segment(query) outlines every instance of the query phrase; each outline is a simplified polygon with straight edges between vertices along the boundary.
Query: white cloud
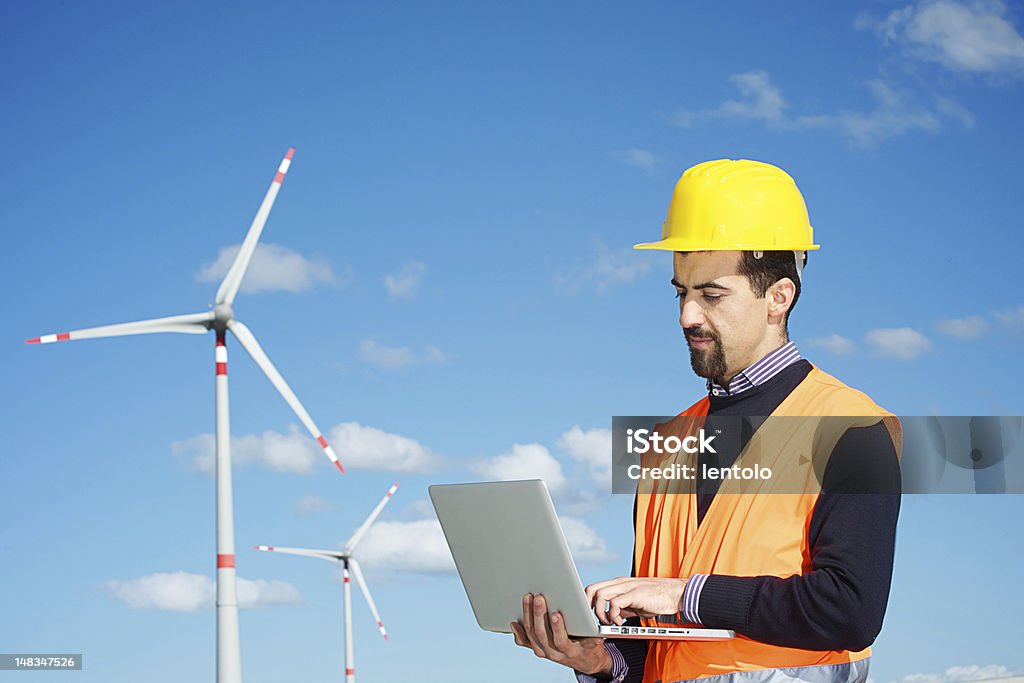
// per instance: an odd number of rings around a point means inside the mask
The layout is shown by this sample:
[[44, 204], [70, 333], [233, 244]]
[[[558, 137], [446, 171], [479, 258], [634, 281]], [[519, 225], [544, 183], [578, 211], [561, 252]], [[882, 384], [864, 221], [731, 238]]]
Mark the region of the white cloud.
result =
[[545, 446], [535, 444], [515, 444], [509, 452], [476, 463], [474, 469], [483, 476], [493, 480], [503, 481], [542, 478], [553, 496], [570, 493], [569, 482], [564, 473], [560, 462], [552, 456]]
[[809, 339], [806, 343], [810, 347], [816, 347], [823, 348], [833, 354], [839, 356], [849, 355], [856, 352], [856, 346], [853, 341], [838, 334], [833, 334], [828, 336]]
[[[354, 422], [339, 423], [328, 432], [328, 440], [346, 468], [392, 471], [427, 471], [440, 463], [441, 458], [415, 440]], [[317, 463], [327, 464], [327, 460], [320, 446], [294, 425], [290, 425], [288, 436], [269, 430], [262, 433], [235, 437], [231, 439], [232, 461], [233, 466], [254, 464], [273, 471], [300, 474], [310, 474]], [[204, 474], [212, 474], [215, 466], [215, 438], [213, 434], [205, 433], [185, 440], [172, 443], [171, 450], [178, 459]]]
[[362, 341], [359, 348], [359, 356], [361, 360], [369, 364], [388, 369], [394, 369], [411, 365], [440, 363], [446, 360], [445, 354], [435, 346], [425, 346], [421, 353], [407, 347], [391, 347], [383, 346], [370, 337]]
[[276, 604], [296, 604], [302, 601], [298, 589], [288, 582], [277, 580], [265, 580], [261, 579], [253, 580], [237, 578], [237, 592], [239, 607], [243, 609], [261, 607]]
[[559, 521], [571, 553], [574, 559], [579, 562], [590, 562], [594, 563], [605, 562], [615, 559], [615, 555], [608, 550], [606, 542], [596, 531], [580, 519], [560, 514]]
[[1024, 330], [1024, 305], [1016, 307], [993, 312], [994, 317], [1003, 324], [1019, 330]]
[[672, 120], [678, 125], [686, 127], [701, 121], [724, 119], [760, 121], [773, 127], [786, 130], [823, 129], [836, 131], [857, 146], [869, 147], [884, 139], [917, 130], [936, 134], [942, 127], [942, 117], [958, 120], [967, 127], [973, 126], [973, 117], [965, 108], [949, 98], [936, 97], [933, 109], [918, 103], [910, 93], [878, 80], [867, 81], [866, 85], [875, 103], [874, 108], [862, 111], [843, 110], [825, 114], [791, 116], [787, 114], [787, 104], [779, 88], [772, 83], [766, 71], [757, 70], [729, 76], [746, 99], [742, 101], [727, 100], [714, 109], [676, 112]]
[[[908, 92], [895, 89], [882, 81], [874, 80], [866, 83], [875, 101], [875, 107], [867, 111], [841, 111], [829, 114], [796, 117], [794, 124], [795, 128], [819, 128], [835, 130], [856, 145], [870, 147], [882, 140], [913, 131], [936, 133], [941, 129], [941, 121], [937, 115], [925, 107], [917, 104]], [[962, 120], [962, 113], [956, 117]]]
[[1019, 75], [1024, 73], [1024, 38], [1006, 17], [1006, 6], [998, 0], [932, 0], [906, 6], [893, 11], [884, 19], [879, 21], [867, 16], [858, 17], [855, 26], [861, 29], [872, 29], [886, 41], [901, 46], [910, 57], [935, 62], [955, 72]]
[[[292, 292], [308, 290], [318, 283], [334, 283], [343, 284], [352, 278], [348, 268], [340, 276], [335, 274], [323, 260], [311, 260], [286, 247], [274, 244], [266, 243], [257, 245], [241, 286], [241, 291], [247, 293], [282, 290]], [[221, 248], [216, 261], [203, 265], [195, 277], [196, 281], [219, 283], [227, 273], [239, 251], [240, 244]]]
[[680, 111], [673, 114], [673, 122], [680, 126], [687, 127], [700, 121], [730, 118], [757, 120], [776, 125], [784, 124], [786, 103], [778, 87], [773, 84], [767, 72], [760, 70], [753, 70], [748, 72], [731, 75], [729, 79], [746, 99], [744, 101], [728, 100], [721, 103], [717, 108], [697, 111]]
[[[319, 447], [295, 425], [290, 425], [287, 436], [269, 429], [261, 434], [252, 434], [231, 438], [231, 456], [233, 465], [256, 464], [273, 471], [303, 474], [310, 474], [317, 459], [325, 457]], [[188, 439], [172, 443], [171, 448], [176, 457], [189, 462], [196, 469], [206, 474], [213, 473], [215, 466], [215, 436], [208, 432]]]
[[615, 155], [629, 165], [640, 168], [650, 173], [659, 165], [660, 159], [652, 152], [648, 150], [639, 148], [631, 148], [615, 153]]
[[330, 441], [346, 468], [380, 470], [398, 472], [424, 472], [434, 468], [440, 464], [442, 458], [412, 438], [386, 432], [377, 428], [362, 425], [357, 422], [346, 422], [335, 426], [330, 432]]
[[435, 513], [433, 506], [430, 500], [425, 498], [420, 498], [409, 503], [403, 510], [402, 515], [407, 519], [418, 519], [432, 517]]
[[594, 287], [599, 292], [603, 292], [610, 287], [622, 284], [628, 284], [645, 275], [653, 268], [655, 261], [627, 248], [614, 250], [609, 249], [601, 240], [594, 239], [594, 253], [586, 261], [566, 270], [555, 279], [566, 292], [575, 293], [586, 287]]
[[426, 272], [426, 265], [418, 260], [404, 265], [398, 273], [385, 275], [384, 284], [392, 301], [414, 298]]
[[931, 348], [931, 342], [919, 332], [910, 328], [891, 328], [889, 329], [875, 329], [868, 332], [865, 336], [866, 341], [875, 351], [878, 355], [903, 360], [913, 360]]
[[586, 464], [593, 479], [600, 486], [610, 491], [612, 482], [612, 435], [610, 430], [598, 428], [584, 431], [578, 425], [573, 427], [562, 435], [557, 443], [558, 447], [569, 454], [573, 459]]
[[313, 495], [306, 495], [298, 499], [295, 504], [295, 510], [301, 514], [306, 514], [329, 511], [332, 507], [329, 501], [321, 497]]
[[[215, 604], [216, 588], [214, 580], [207, 576], [179, 571], [171, 573], [158, 573], [125, 581], [112, 580], [107, 582], [105, 587], [113, 596], [135, 609], [153, 609], [167, 611], [191, 612], [213, 608]], [[296, 604], [302, 599], [298, 591], [292, 584], [283, 581], [251, 580], [238, 577], [236, 582], [239, 608], [253, 608], [276, 604]]]
[[382, 571], [392, 571], [426, 573], [455, 572], [455, 566], [439, 522], [435, 519], [425, 519], [408, 522], [394, 521], [379, 521], [372, 526], [358, 546], [357, 557], [362, 565]]
[[973, 316], [960, 319], [947, 319], [939, 320], [936, 324], [937, 329], [942, 333], [951, 336], [963, 339], [973, 339], [981, 336], [988, 331], [988, 324], [983, 318], [976, 316]]
[[957, 683], [1015, 676], [1014, 672], [1003, 665], [970, 665], [949, 667], [944, 673], [918, 673], [906, 675], [898, 679], [898, 683]]
[[974, 127], [975, 121], [974, 115], [962, 105], [955, 101], [949, 98], [941, 96], [936, 96], [936, 103], [937, 111], [944, 116], [953, 119], [958, 120], [965, 128], [970, 129]]

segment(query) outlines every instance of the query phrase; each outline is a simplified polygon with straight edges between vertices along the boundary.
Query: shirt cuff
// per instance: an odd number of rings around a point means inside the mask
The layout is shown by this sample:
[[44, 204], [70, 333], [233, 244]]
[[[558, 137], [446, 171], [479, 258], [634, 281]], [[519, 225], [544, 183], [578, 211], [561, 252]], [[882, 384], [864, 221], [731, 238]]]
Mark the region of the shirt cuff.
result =
[[[612, 660], [611, 679], [600, 679], [610, 681], [610, 683], [621, 683], [629, 672], [629, 668], [622, 654], [616, 645], [608, 640], [606, 640], [604, 646]], [[599, 680], [596, 676], [576, 672], [576, 676], [579, 683], [598, 683]]]
[[698, 610], [701, 592], [708, 577], [706, 574], [695, 574], [689, 578], [685, 587], [682, 602], [682, 608], [681, 613], [684, 622], [698, 625], [702, 625]]

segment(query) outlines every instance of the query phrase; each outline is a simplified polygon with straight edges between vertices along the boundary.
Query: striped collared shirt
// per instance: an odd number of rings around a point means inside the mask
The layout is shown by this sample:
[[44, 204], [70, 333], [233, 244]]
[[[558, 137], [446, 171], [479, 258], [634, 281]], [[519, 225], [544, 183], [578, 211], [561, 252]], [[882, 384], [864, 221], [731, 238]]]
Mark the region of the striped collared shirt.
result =
[[800, 360], [801, 356], [794, 341], [790, 341], [766, 355], [733, 377], [727, 388], [708, 380], [707, 387], [709, 394], [713, 396], [732, 396], [760, 385], [766, 382], [787, 367]]

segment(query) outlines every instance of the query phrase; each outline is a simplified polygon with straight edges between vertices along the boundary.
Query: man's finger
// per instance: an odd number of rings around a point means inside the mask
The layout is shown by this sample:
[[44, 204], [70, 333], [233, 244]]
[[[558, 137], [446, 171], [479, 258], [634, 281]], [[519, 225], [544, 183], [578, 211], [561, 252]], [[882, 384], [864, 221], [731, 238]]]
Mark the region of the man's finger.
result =
[[598, 591], [609, 586], [615, 585], [626, 581], [630, 581], [632, 577], [617, 577], [617, 578], [588, 585], [584, 590], [589, 602], [593, 603], [594, 594]]
[[607, 617], [610, 623], [621, 626], [624, 620], [621, 614], [622, 608], [631, 605], [631, 600], [628, 593], [624, 593], [609, 599], [610, 607], [607, 613]]
[[510, 625], [514, 640], [517, 645], [525, 647], [530, 647], [529, 641], [524, 632], [521, 625], [517, 622], [511, 622]]
[[556, 612], [551, 615], [550, 621], [552, 637], [554, 645], [560, 652], [568, 655], [573, 648], [580, 647], [579, 644], [570, 639], [565, 626], [563, 616], [560, 612]]
[[607, 614], [610, 607], [611, 600], [624, 592], [621, 588], [621, 585], [613, 585], [599, 589], [594, 595], [592, 607], [599, 620], [604, 624], [612, 624]]
[[530, 593], [523, 596], [523, 619], [522, 624], [524, 628], [524, 632], [529, 636], [533, 630], [533, 597]]
[[533, 596], [527, 593], [523, 600], [523, 621], [521, 625], [525, 641], [536, 656], [541, 657], [545, 656], [544, 652], [539, 643], [535, 638], [533, 632]]
[[533, 632], [531, 636], [544, 651], [549, 659], [557, 658], [560, 654], [556, 649], [554, 645], [547, 614], [547, 605], [544, 596], [538, 594], [533, 601]]

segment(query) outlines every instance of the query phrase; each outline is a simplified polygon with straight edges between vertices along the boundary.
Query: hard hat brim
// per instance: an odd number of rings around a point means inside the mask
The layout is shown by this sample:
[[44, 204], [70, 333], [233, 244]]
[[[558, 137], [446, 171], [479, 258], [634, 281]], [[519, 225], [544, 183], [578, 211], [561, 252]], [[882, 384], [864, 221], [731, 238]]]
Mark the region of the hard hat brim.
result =
[[639, 250], [657, 250], [679, 252], [706, 251], [807, 251], [820, 249], [820, 245], [812, 244], [797, 244], [793, 245], [785, 244], [742, 244], [710, 247], [705, 245], [695, 245], [679, 239], [664, 239], [654, 242], [635, 244], [632, 249]]

